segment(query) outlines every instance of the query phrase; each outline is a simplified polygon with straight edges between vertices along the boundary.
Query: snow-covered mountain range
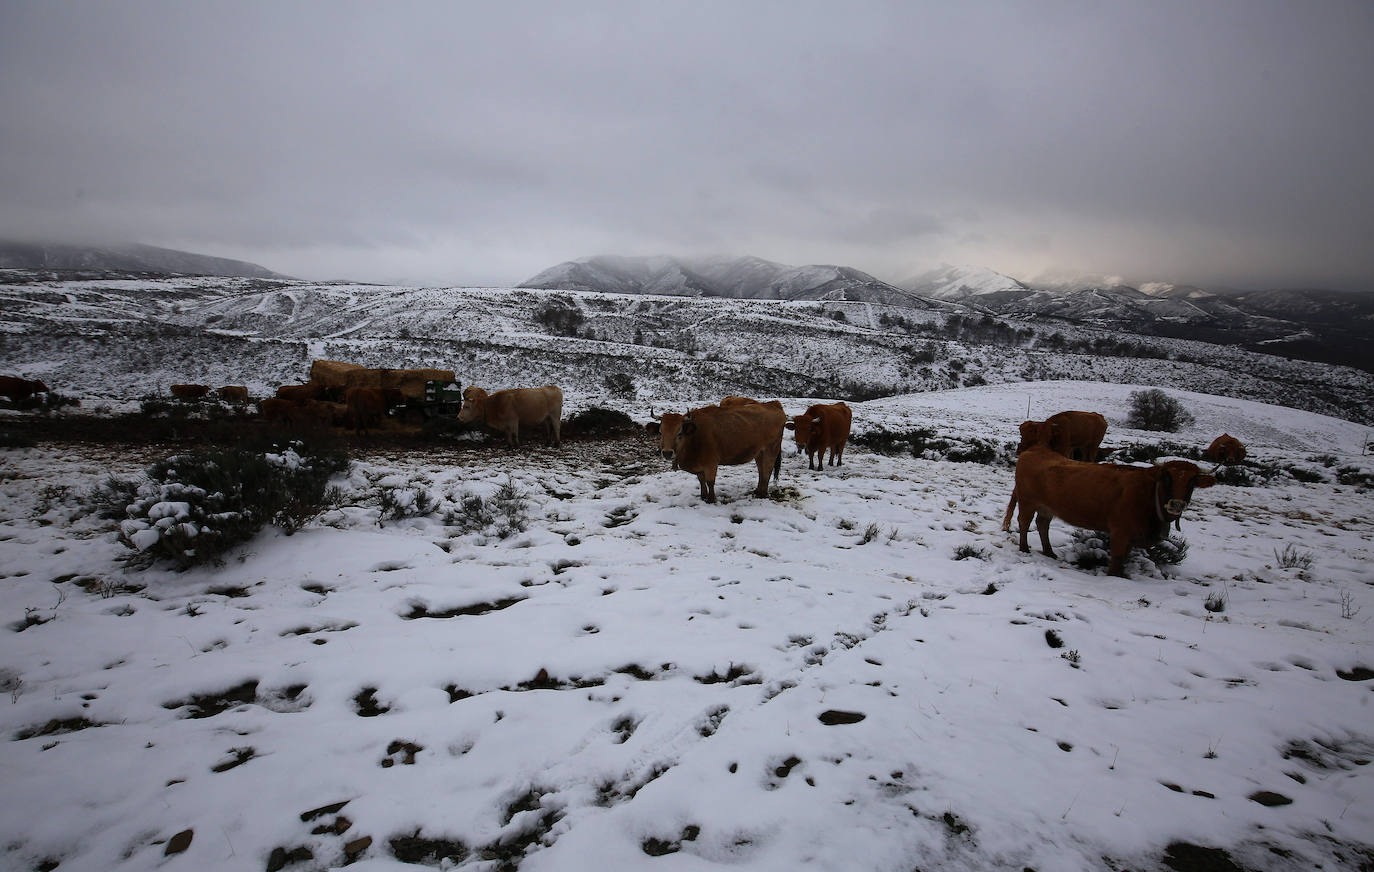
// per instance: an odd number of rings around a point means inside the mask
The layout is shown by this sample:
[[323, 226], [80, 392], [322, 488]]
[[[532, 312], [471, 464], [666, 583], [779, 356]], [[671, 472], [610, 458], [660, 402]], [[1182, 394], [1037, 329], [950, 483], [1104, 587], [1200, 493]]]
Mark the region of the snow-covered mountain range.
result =
[[836, 266], [789, 266], [751, 257], [688, 261], [667, 257], [631, 257], [599, 256], [561, 263], [522, 284], [528, 288], [760, 299], [859, 301], [917, 309], [968, 310], [1018, 319], [1089, 324], [1141, 334], [1169, 336], [1256, 347], [1279, 354], [1369, 368], [1374, 364], [1365, 350], [1374, 337], [1374, 295], [1315, 290], [1213, 291], [1190, 285], [1151, 281], [1136, 287], [1110, 277], [1091, 277], [1050, 284], [1024, 282], [983, 267], [945, 265], [890, 284], [852, 268]]
[[595, 291], [618, 293], [767, 300], [857, 301], [920, 309], [950, 309], [938, 302], [887, 283], [854, 268], [829, 265], [787, 266], [755, 257], [743, 257], [687, 261], [667, 256], [649, 257], [596, 256], [558, 264], [519, 285], [523, 288]]

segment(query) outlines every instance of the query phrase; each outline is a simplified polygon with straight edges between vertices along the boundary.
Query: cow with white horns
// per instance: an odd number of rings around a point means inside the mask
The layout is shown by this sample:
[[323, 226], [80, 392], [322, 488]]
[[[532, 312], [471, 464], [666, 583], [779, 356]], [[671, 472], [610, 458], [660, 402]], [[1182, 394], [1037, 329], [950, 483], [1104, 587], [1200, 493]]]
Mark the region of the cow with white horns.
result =
[[695, 474], [699, 481], [701, 498], [708, 503], [716, 502], [715, 483], [719, 466], [756, 463], [759, 475], [755, 496], [767, 497], [770, 474], [776, 480], [780, 475], [783, 427], [787, 417], [780, 402], [773, 401], [723, 407], [714, 405], [693, 410], [685, 414], [667, 413], [646, 425], [647, 432], [659, 434], [662, 458], [674, 462], [675, 467]]

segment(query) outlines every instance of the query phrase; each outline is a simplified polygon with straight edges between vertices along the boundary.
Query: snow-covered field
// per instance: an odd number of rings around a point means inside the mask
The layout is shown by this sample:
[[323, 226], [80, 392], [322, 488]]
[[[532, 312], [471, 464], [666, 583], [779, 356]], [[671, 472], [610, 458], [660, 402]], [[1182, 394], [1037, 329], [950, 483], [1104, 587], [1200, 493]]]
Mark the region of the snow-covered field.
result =
[[[1126, 581], [1075, 567], [1069, 530], [1056, 521], [1051, 534], [1062, 559], [1022, 553], [999, 526], [1011, 485], [1010, 468], [870, 454], [851, 446], [844, 466], [812, 474], [790, 453], [773, 500], [751, 498], [753, 466], [721, 470], [718, 505], [701, 504], [693, 476], [667, 470], [647, 440], [611, 448], [520, 449], [454, 467], [416, 455], [356, 462], [343, 482], [354, 503], [291, 537], [266, 531], [217, 568], [123, 572], [115, 538], [94, 518], [78, 518], [54, 493], [140, 468], [130, 459], [62, 446], [0, 452], [0, 689], [0, 868], [19, 869], [391, 869], [418, 862], [461, 869], [1039, 870], [1201, 868], [1215, 847], [1246, 869], [1356, 869], [1374, 861], [1374, 633], [1374, 524], [1369, 491], [1327, 481], [1199, 490], [1182, 523], [1190, 548], [1182, 564], [1159, 569], [1137, 552]], [[1131, 387], [1084, 381], [989, 386], [855, 404], [856, 429], [921, 427], [1014, 440], [1016, 422], [1067, 408], [1100, 409], [1110, 420], [1107, 445], [1159, 438], [1121, 429]], [[1261, 403], [1175, 392], [1198, 422], [1170, 441], [1203, 446], [1223, 429], [1247, 441], [1252, 457], [1322, 469], [1314, 454], [1371, 472], [1363, 426]], [[528, 529], [507, 537], [446, 527], [438, 513], [378, 525], [378, 489], [425, 488], [444, 505], [512, 483], [529, 498]], [[1310, 565], [1283, 567], [1281, 552]]]

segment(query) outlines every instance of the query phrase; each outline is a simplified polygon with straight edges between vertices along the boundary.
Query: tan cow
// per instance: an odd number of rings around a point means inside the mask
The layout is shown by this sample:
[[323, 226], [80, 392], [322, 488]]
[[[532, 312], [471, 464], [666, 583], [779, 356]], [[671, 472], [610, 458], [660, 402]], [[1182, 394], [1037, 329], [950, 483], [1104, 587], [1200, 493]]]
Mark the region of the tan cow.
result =
[[216, 393], [219, 399], [226, 402], [237, 404], [247, 403], [248, 399], [248, 390], [246, 386], [236, 385], [224, 386], [217, 389]]
[[798, 453], [805, 449], [808, 457], [808, 470], [813, 468], [818, 471], [823, 468], [827, 449], [829, 450], [829, 466], [842, 465], [842, 457], [850, 432], [853, 411], [844, 402], [831, 404], [812, 404], [804, 414], [794, 416], [786, 425], [786, 429], [793, 430]]
[[1054, 557], [1048, 534], [1051, 519], [1058, 518], [1073, 526], [1108, 533], [1110, 540], [1109, 574], [1125, 577], [1124, 560], [1132, 547], [1149, 547], [1166, 537], [1170, 523], [1176, 524], [1191, 500], [1194, 489], [1215, 486], [1216, 476], [1202, 472], [1192, 462], [1175, 460], [1149, 467], [1087, 463], [1067, 459], [1043, 444], [1029, 448], [1018, 456], [1014, 487], [1019, 499], [1018, 531], [1020, 551], [1028, 552], [1027, 534], [1033, 519], [1037, 527], [1044, 555]]
[[727, 407], [709, 406], [693, 410], [686, 414], [666, 413], [658, 420], [645, 425], [648, 432], [659, 434], [661, 455], [679, 468], [697, 475], [702, 499], [710, 503], [716, 502], [715, 485], [718, 466], [756, 463], [760, 479], [753, 493], [760, 497], [767, 497], [770, 473], [775, 480], [780, 477], [783, 424], [788, 420], [780, 402], [772, 401]]
[[1021, 442], [1018, 453], [1033, 445], [1043, 444], [1060, 454], [1071, 459], [1093, 462], [1097, 460], [1101, 444], [1107, 429], [1107, 422], [1104, 416], [1096, 412], [1064, 411], [1051, 416], [1042, 422], [1026, 421], [1020, 425]]
[[540, 388], [520, 388], [501, 390], [489, 394], [483, 389], [471, 385], [463, 391], [463, 405], [458, 416], [459, 421], [465, 423], [480, 422], [506, 436], [508, 446], [519, 446], [519, 432], [521, 427], [529, 428], [541, 424], [545, 425], [547, 441], [554, 446], [561, 445], [561, 417], [563, 394], [558, 386], [548, 385]]
[[0, 396], [4, 396], [14, 403], [26, 400], [40, 392], [49, 392], [48, 387], [40, 380], [30, 380], [12, 376], [0, 376]]
[[1242, 461], [1246, 456], [1245, 446], [1237, 439], [1224, 432], [1210, 444], [1205, 453], [1206, 458], [1218, 465], [1233, 465]]

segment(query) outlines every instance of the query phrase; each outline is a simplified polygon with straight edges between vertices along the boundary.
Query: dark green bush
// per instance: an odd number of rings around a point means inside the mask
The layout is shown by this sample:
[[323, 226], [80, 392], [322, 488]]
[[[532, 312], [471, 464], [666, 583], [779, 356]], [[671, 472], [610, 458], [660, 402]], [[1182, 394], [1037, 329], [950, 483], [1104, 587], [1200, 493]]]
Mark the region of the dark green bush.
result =
[[1133, 429], [1174, 432], [1193, 423], [1194, 417], [1186, 411], [1178, 400], [1159, 389], [1132, 391], [1130, 397], [1132, 404], [1126, 425]]
[[563, 426], [565, 431], [573, 434], [606, 435], [622, 433], [637, 432], [642, 428], [623, 412], [599, 407], [592, 407], [580, 411], [568, 417]]
[[[134, 551], [128, 563], [143, 568], [163, 559], [180, 569], [217, 560], [226, 550], [252, 537], [265, 524], [276, 524], [290, 534], [338, 500], [338, 491], [326, 488], [329, 477], [347, 467], [346, 457], [333, 453], [311, 454], [298, 442], [273, 451], [261, 452], [238, 448], [175, 456], [151, 465], [126, 511], [126, 518], [120, 526], [120, 541]], [[121, 497], [128, 483], [108, 484], [112, 500]]]

